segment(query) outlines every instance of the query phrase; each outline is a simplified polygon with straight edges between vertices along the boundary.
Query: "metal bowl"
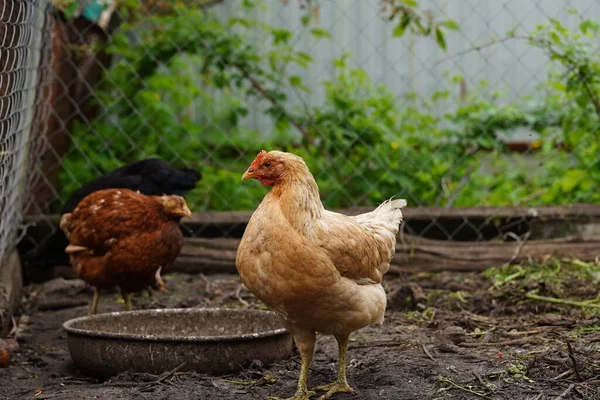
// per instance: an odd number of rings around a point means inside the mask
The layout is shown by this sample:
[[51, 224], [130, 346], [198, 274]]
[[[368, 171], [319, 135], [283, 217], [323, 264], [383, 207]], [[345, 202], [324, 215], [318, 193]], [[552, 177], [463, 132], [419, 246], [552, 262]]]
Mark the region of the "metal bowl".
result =
[[276, 313], [268, 311], [236, 309], [198, 308], [194, 309], [163, 309], [108, 313], [72, 319], [64, 323], [63, 327], [67, 333], [68, 347], [74, 362], [88, 374], [99, 377], [108, 377], [124, 371], [145, 372], [157, 374], [176, 369], [180, 371], [194, 371], [215, 375], [230, 373], [241, 370], [254, 360], [258, 360], [266, 365], [289, 356], [292, 348], [292, 337], [284, 328]]

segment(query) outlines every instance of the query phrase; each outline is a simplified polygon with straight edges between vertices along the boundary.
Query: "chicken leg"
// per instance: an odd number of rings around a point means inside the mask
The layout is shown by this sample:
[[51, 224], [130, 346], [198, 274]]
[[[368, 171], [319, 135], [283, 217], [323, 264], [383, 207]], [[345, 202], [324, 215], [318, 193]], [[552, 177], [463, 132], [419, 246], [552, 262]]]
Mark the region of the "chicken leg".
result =
[[302, 360], [301, 369], [296, 392], [294, 396], [284, 399], [273, 397], [268, 398], [271, 400], [308, 400], [317, 393], [313, 391], [309, 391], [307, 385], [309, 373], [309, 367], [313, 356], [316, 337], [316, 332], [304, 329], [299, 330], [294, 329], [292, 332], [294, 339]]
[[321, 400], [330, 399], [335, 393], [354, 393], [354, 389], [349, 386], [346, 376], [346, 359], [348, 340], [349, 335], [345, 334], [343, 335], [336, 335], [335, 337], [338, 343], [339, 351], [339, 358], [338, 377], [333, 383], [316, 387], [315, 390], [321, 391], [325, 391], [327, 392], [318, 399]]
[[125, 310], [128, 311], [132, 311], [131, 296], [131, 294], [129, 293], [122, 292], [122, 296], [124, 300], [125, 306]]
[[164, 281], [161, 276], [162, 266], [160, 266], [157, 270], [155, 274], [155, 278], [157, 286], [158, 286], [158, 290], [165, 293], [169, 291], [166, 289], [166, 285]]
[[100, 292], [98, 288], [94, 288], [94, 295], [90, 309], [90, 310], [88, 314], [89, 316], [94, 315], [97, 313], [98, 304], [100, 295]]

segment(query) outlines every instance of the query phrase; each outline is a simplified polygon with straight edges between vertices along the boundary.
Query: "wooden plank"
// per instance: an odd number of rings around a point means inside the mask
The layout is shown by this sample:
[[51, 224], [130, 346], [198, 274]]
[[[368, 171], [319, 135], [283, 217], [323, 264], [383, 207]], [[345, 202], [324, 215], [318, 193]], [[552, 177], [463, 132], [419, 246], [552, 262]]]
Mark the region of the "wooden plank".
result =
[[[403, 212], [406, 220], [415, 219], [428, 219], [436, 218], [440, 219], [455, 218], [461, 219], [466, 218], [502, 218], [567, 219], [590, 219], [595, 218], [600, 220], [600, 205], [584, 204], [573, 204], [575, 205], [559, 206], [519, 207], [472, 207], [464, 208], [416, 207], [407, 207]], [[200, 224], [246, 224], [252, 214], [252, 211], [234, 211], [230, 212], [203, 212], [194, 214], [191, 223]], [[358, 208], [341, 209], [333, 210], [348, 215], [355, 215], [373, 210], [373, 207], [356, 207]]]
[[404, 270], [413, 272], [422, 271], [434, 272], [441, 271], [479, 271], [509, 262], [517, 263], [531, 260], [540, 261], [549, 257], [566, 258], [575, 258], [585, 261], [593, 261], [598, 257], [600, 246], [600, 236], [583, 238], [571, 236], [566, 238], [542, 240], [533, 240], [521, 242], [514, 241], [508, 242], [495, 241], [479, 242], [459, 242], [431, 240], [415, 237], [406, 237], [398, 243], [393, 261], [393, 264]]
[[[599, 255], [600, 243], [600, 205], [571, 205], [567, 206], [530, 207], [513, 208], [509, 207], [441, 208], [407, 208], [404, 212], [406, 219], [405, 232], [421, 232], [420, 228], [430, 225], [432, 220], [444, 228], [435, 234], [428, 232], [430, 238], [447, 239], [445, 232], [453, 232], [466, 219], [472, 222], [471, 226], [483, 232], [487, 229], [484, 238], [501, 237], [507, 231], [521, 236], [527, 231], [531, 238], [519, 249], [519, 242], [485, 241], [474, 241], [481, 238], [474, 233], [455, 235], [454, 241], [429, 239], [404, 234], [399, 240], [393, 264], [407, 271], [475, 271], [502, 264], [512, 259], [517, 251], [516, 262], [549, 256], [578, 258], [584, 260], [593, 260]], [[235, 258], [238, 243], [252, 212], [205, 212], [195, 214], [192, 221], [183, 224], [194, 231], [197, 238], [186, 238], [181, 254], [173, 267], [178, 271], [192, 273], [213, 273], [217, 272], [236, 273]], [[51, 227], [58, 222], [58, 215], [26, 218], [26, 223], [38, 223], [39, 229]], [[501, 218], [506, 228], [498, 229], [484, 221]], [[356, 209], [341, 210], [351, 216], [371, 209]]]
[[[398, 242], [392, 264], [407, 272], [462, 271], [479, 271], [494, 266], [498, 266], [510, 261], [519, 262], [530, 260], [540, 260], [550, 257], [571, 257], [586, 261], [591, 261], [598, 257], [600, 246], [600, 237], [581, 238], [577, 237], [519, 242], [514, 241], [510, 242], [491, 241], [487, 242], [456, 242], [425, 239], [404, 234]], [[174, 270], [191, 273], [208, 273], [217, 272], [236, 273], [235, 257], [239, 239], [229, 238], [208, 239], [186, 238], [180, 256], [174, 266]]]
[[[574, 204], [563, 206], [508, 207], [455, 207], [451, 208], [429, 207], [409, 207], [403, 210], [404, 215], [406, 220], [415, 219], [429, 220], [433, 218], [442, 219], [452, 218], [456, 219], [471, 218], [483, 219], [490, 218], [505, 218], [512, 219], [519, 218], [542, 219], [582, 219], [587, 220], [600, 219], [600, 205], [588, 204]], [[192, 216], [191, 221], [187, 219], [182, 222], [187, 225], [193, 225], [246, 224], [252, 214], [252, 211], [236, 211], [214, 212], [209, 211], [196, 213]], [[56, 214], [48, 215], [34, 215], [25, 217], [25, 222], [41, 224], [48, 223], [57, 224], [60, 216]], [[340, 209], [334, 210], [347, 215], [355, 215], [365, 212], [372, 211], [373, 207], [362, 207], [358, 208]]]

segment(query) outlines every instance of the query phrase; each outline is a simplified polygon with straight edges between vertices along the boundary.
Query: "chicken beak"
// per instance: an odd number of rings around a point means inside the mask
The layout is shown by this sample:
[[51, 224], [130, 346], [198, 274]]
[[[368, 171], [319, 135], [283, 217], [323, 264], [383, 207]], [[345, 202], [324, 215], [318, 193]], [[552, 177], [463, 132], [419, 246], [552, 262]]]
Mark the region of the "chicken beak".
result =
[[182, 214], [185, 217], [191, 218], [192, 217], [192, 213], [187, 205], [183, 207]]
[[242, 179], [242, 180], [253, 179], [251, 178], [256, 178], [255, 171], [253, 167], [249, 167], [247, 171], [243, 174]]

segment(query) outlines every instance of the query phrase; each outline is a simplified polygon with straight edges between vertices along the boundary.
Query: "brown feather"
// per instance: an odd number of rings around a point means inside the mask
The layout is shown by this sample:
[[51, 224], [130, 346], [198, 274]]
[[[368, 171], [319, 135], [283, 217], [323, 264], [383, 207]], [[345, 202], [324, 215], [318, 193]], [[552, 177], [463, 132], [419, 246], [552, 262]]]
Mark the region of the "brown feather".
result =
[[118, 285], [124, 294], [142, 290], [155, 282], [158, 268], [173, 264], [183, 244], [183, 236], [178, 224], [182, 216], [190, 214], [184, 199], [178, 196], [148, 196], [126, 189], [108, 189], [94, 192], [83, 199], [68, 217], [61, 218], [61, 228], [69, 239], [70, 243], [66, 250], [78, 276], [90, 284], [99, 288]]

